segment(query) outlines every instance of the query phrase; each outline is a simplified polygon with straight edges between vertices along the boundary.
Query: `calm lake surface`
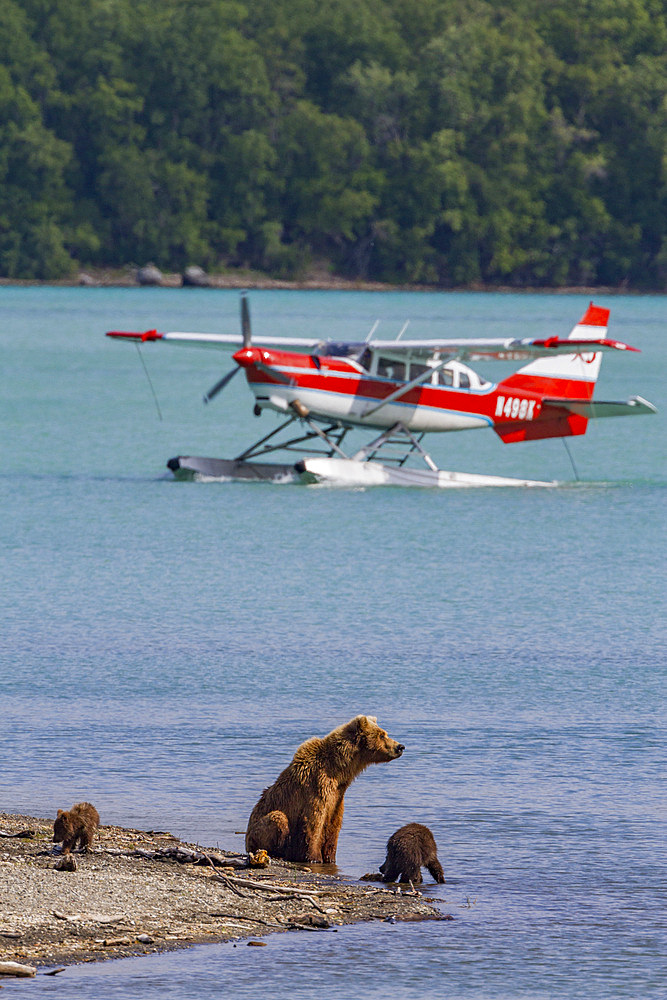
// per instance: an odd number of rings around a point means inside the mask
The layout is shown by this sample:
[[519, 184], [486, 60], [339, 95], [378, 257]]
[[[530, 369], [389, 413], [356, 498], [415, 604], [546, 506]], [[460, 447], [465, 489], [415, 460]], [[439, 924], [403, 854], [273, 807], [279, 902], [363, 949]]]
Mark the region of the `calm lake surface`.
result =
[[[430, 925], [362, 925], [322, 934], [271, 936], [263, 950], [230, 944], [69, 969], [58, 978], [5, 984], [7, 996], [69, 994], [122, 998], [307, 997], [433, 998], [664, 997], [667, 983], [667, 917], [665, 881], [666, 499], [667, 297], [595, 297], [611, 310], [610, 336], [641, 348], [642, 353], [604, 357], [597, 395], [606, 400], [640, 394], [659, 406], [658, 416], [600, 421], [568, 445], [580, 481], [560, 440], [505, 446], [491, 431], [432, 436], [427, 446], [442, 468], [561, 481], [554, 490], [351, 490], [271, 484], [176, 483], [164, 463], [178, 453], [230, 458], [276, 425], [272, 414], [256, 419], [241, 375], [207, 408], [201, 395], [233, 364], [227, 354], [168, 346], [117, 344], [103, 336], [110, 329], [238, 331], [239, 296], [235, 291], [0, 288], [3, 383], [0, 395], [0, 608], [0, 810], [47, 816], [84, 798], [96, 803], [104, 823], [162, 829], [209, 846], [240, 850], [249, 810], [307, 736], [324, 733], [358, 713], [370, 713], [408, 748], [401, 760], [367, 770], [349, 790], [338, 852], [338, 872], [352, 881], [379, 865], [388, 836], [406, 821], [426, 822], [435, 834], [448, 883], [424, 888], [454, 920]], [[589, 304], [584, 295], [537, 295], [252, 291], [250, 301], [254, 331], [363, 340], [378, 317], [378, 336], [393, 337], [408, 319], [410, 336], [567, 334]], [[506, 368], [477, 368], [496, 380]]]

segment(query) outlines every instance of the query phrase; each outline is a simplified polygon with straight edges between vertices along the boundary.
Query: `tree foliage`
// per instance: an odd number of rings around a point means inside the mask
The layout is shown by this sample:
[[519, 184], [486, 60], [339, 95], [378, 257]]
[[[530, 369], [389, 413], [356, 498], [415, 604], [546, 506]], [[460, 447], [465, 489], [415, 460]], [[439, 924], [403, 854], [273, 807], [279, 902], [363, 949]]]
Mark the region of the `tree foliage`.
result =
[[330, 0], [165, 0], [5, 0], [0, 7], [0, 276], [55, 278], [79, 266], [118, 266], [150, 260], [172, 270], [197, 262], [212, 269], [255, 267], [280, 276], [296, 276], [318, 260], [344, 276], [395, 282], [423, 282], [448, 287], [477, 283], [526, 287], [584, 284], [661, 289], [667, 280], [667, 6], [662, 0], [516, 0]]

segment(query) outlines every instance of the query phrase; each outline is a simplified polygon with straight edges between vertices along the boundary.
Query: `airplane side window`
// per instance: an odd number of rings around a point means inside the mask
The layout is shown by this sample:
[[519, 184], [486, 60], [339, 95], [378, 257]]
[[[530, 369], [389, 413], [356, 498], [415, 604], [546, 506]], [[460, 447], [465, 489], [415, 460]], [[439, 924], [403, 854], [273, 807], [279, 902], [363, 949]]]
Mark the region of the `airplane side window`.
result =
[[441, 385], [449, 386], [453, 386], [453, 374], [451, 370], [447, 369], [441, 369], [439, 375], [439, 380]]
[[468, 375], [464, 372], [460, 372], [459, 377], [459, 388], [470, 388], [470, 379]]
[[384, 358], [378, 358], [377, 373], [379, 376], [395, 380], [403, 380], [405, 377], [405, 363]]
[[426, 373], [432, 371], [431, 367], [421, 364], [414, 363], [410, 365], [410, 372], [409, 376], [410, 380], [414, 379], [421, 375]]

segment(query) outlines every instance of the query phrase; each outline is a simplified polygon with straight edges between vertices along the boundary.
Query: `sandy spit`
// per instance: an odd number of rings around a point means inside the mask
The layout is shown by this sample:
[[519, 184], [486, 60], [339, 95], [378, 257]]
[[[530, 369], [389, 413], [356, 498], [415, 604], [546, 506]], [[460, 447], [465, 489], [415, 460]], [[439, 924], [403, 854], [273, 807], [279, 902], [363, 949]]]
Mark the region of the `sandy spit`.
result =
[[249, 868], [247, 856], [184, 843], [166, 832], [134, 830], [102, 825], [91, 853], [74, 852], [76, 871], [59, 871], [56, 866], [61, 858], [60, 847], [52, 843], [53, 823], [49, 820], [0, 812], [0, 962], [12, 961], [41, 968], [165, 951], [197, 944], [261, 938], [266, 934], [291, 930], [324, 931], [346, 924], [374, 920], [407, 921], [447, 919], [417, 891], [348, 882], [315, 868], [272, 860], [267, 868]]

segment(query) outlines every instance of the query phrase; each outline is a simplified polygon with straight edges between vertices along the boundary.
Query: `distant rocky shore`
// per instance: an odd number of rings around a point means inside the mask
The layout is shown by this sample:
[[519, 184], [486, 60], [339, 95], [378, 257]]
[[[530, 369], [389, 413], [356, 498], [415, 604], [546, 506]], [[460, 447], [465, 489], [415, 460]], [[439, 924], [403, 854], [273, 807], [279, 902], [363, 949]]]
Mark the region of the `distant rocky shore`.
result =
[[249, 288], [319, 290], [370, 290], [374, 291], [391, 290], [394, 286], [376, 282], [350, 280], [330, 275], [323, 270], [316, 270], [299, 280], [276, 279], [257, 272], [242, 271], [219, 274], [210, 274], [198, 266], [187, 267], [183, 272], [164, 272], [151, 263], [142, 267], [131, 267], [116, 269], [83, 269], [66, 278], [54, 280], [12, 279], [0, 277], [0, 287], [5, 286], [29, 287], [33, 286], [92, 287], [107, 287], [132, 288], [141, 287], [239, 289]]
[[0, 812], [0, 979], [4, 962], [33, 969], [171, 950], [196, 944], [243, 940], [258, 943], [268, 933], [291, 930], [330, 931], [341, 925], [365, 921], [413, 921], [447, 919], [419, 891], [352, 884], [308, 867], [272, 860], [266, 868], [251, 867], [249, 857], [184, 843], [168, 833], [101, 826], [91, 853], [72, 852], [73, 864], [63, 866], [60, 848], [52, 845], [53, 822], [49, 820]]
[[633, 290], [627, 288], [575, 286], [549, 288], [473, 285], [448, 289], [427, 285], [395, 285], [358, 279], [348, 279], [330, 274], [326, 268], [315, 268], [300, 279], [279, 279], [254, 271], [231, 271], [220, 274], [210, 274], [198, 266], [187, 267], [181, 272], [164, 272], [151, 263], [140, 267], [83, 269], [66, 278], [55, 280], [37, 280], [0, 278], [0, 286], [108, 287], [129, 288], [147, 287], [178, 288], [323, 290], [336, 291], [395, 291], [452, 292], [459, 291], [548, 294], [569, 294], [594, 295], [633, 294]]

